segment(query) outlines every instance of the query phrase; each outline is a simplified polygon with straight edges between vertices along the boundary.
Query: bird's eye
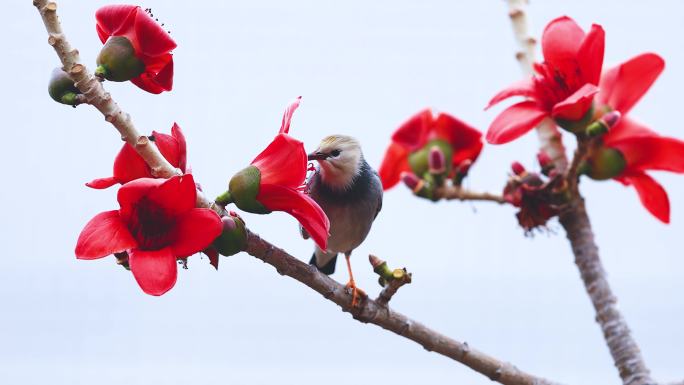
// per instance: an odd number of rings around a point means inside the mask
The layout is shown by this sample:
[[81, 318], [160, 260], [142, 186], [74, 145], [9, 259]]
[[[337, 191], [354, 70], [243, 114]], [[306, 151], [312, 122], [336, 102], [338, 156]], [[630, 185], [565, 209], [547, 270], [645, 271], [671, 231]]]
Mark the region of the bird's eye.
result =
[[341, 151], [337, 149], [335, 150], [333, 150], [330, 154], [331, 157], [338, 157], [340, 155]]

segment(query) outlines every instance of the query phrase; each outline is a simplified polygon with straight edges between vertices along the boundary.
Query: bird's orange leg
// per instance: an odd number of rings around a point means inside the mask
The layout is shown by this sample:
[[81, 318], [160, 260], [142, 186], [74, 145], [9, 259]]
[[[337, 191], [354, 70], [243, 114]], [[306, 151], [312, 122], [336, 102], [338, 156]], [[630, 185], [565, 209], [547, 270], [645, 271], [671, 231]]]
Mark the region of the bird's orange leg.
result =
[[359, 303], [358, 299], [359, 295], [366, 295], [363, 291], [356, 286], [353, 276], [350, 260], [351, 253], [345, 253], [345, 257], [347, 265], [349, 277], [349, 281], [345, 286], [352, 289], [352, 301], [351, 306], [356, 307]]

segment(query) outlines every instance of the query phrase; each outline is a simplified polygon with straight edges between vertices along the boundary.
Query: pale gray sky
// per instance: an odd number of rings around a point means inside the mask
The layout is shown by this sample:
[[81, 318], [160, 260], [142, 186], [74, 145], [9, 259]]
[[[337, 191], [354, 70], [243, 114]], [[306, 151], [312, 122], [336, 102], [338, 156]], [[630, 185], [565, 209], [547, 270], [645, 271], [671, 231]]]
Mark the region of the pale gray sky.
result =
[[[51, 102], [46, 91], [49, 73], [58, 62], [30, 0], [6, 2], [0, 30], [3, 50], [3, 148], [0, 158], [5, 170], [0, 194], [2, 265], [0, 272], [0, 382], [4, 384], [319, 384], [379, 383], [391, 377], [393, 384], [490, 383], [484, 376], [374, 326], [360, 324], [314, 292], [245, 254], [222, 259], [218, 273], [199, 257], [193, 257], [172, 291], [159, 299], [143, 294], [130, 275], [109, 259], [77, 262], [72, 252], [80, 229], [95, 213], [116, 208], [115, 189], [94, 192], [83, 185], [87, 180], [111, 175], [112, 160], [120, 146], [116, 133], [96, 110], [85, 106], [74, 109]], [[172, 2], [157, 0], [145, 2], [171, 31], [178, 44], [174, 91], [157, 97], [128, 84], [106, 84], [108, 89], [143, 131], [168, 131], [175, 120], [185, 130], [194, 174], [211, 196], [223, 190], [231, 174], [245, 166], [275, 135], [284, 106], [295, 96], [304, 95], [290, 131], [312, 148], [328, 133], [346, 133], [361, 139], [368, 162], [377, 167], [392, 131], [405, 119], [425, 106], [449, 112], [484, 130], [500, 109], [484, 112], [484, 104], [497, 90], [521, 77], [504, 1], [326, 1]], [[354, 260], [358, 283], [372, 295], [380, 290], [365, 258], [371, 252], [414, 272], [414, 284], [402, 289], [393, 302], [394, 308], [440, 331], [531, 372], [570, 384], [619, 384], [618, 379], [559, 225], [552, 222], [552, 234], [526, 238], [516, 223], [512, 207], [452, 202], [431, 203], [413, 198], [404, 187], [386, 193], [384, 208], [366, 242], [357, 250]], [[672, 201], [672, 225], [662, 225], [642, 208], [634, 191], [613, 182], [583, 181], [582, 185], [610, 280], [646, 360], [658, 381], [683, 379], [684, 260], [684, 177], [654, 172], [667, 189]], [[537, 37], [547, 21], [566, 13], [587, 29], [593, 21], [606, 28], [606, 64], [612, 65], [644, 51], [656, 51], [668, 61], [664, 74], [631, 114], [665, 135], [684, 137], [679, 115], [684, 72], [684, 5], [679, 1], [546, 1], [533, 1], [528, 11]], [[486, 147], [467, 183], [475, 189], [497, 191], [502, 187], [512, 159], [532, 165], [536, 147], [534, 134], [508, 145]], [[64, 30], [91, 69], [101, 44], [95, 35], [94, 12], [104, 1], [59, 1]], [[245, 215], [249, 228], [307, 261], [314, 246], [298, 237], [296, 221], [283, 213], [266, 216]], [[333, 277], [346, 282], [343, 268]]]

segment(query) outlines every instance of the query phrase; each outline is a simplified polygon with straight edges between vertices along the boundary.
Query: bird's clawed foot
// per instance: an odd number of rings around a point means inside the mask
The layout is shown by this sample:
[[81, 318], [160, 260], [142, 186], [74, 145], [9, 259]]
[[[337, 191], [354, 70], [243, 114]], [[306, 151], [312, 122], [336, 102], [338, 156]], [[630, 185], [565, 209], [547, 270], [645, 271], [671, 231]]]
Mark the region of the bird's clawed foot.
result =
[[355, 282], [352, 278], [345, 286], [346, 289], [351, 289], [352, 295], [352, 301], [351, 306], [352, 308], [357, 307], [360, 303], [360, 298], [364, 298], [368, 295], [361, 289], [356, 286]]

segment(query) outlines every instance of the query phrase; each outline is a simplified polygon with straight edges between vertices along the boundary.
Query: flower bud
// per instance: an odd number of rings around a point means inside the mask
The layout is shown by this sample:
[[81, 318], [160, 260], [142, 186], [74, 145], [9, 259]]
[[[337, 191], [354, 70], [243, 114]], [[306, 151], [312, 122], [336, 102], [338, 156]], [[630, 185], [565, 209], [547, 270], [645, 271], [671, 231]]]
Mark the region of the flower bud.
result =
[[216, 199], [217, 203], [224, 206], [232, 202], [240, 209], [249, 212], [259, 214], [266, 214], [271, 212], [256, 199], [259, 189], [261, 174], [257, 167], [250, 165], [237, 173], [232, 177], [229, 183], [229, 190]]
[[429, 171], [432, 175], [443, 174], [446, 170], [446, 163], [444, 154], [439, 147], [435, 145], [430, 148], [429, 157], [428, 159]]
[[405, 185], [415, 193], [419, 192], [424, 186], [425, 182], [414, 174], [409, 172], [404, 172], [401, 174], [401, 178]]
[[223, 227], [222, 234], [214, 240], [213, 245], [214, 247], [221, 255], [228, 256], [236, 254], [241, 251], [245, 250], [247, 245], [247, 236], [244, 221], [239, 216], [231, 214], [231, 215], [222, 217], [221, 220]]
[[433, 160], [431, 158], [432, 150], [436, 147], [441, 151], [444, 161], [442, 162], [445, 172], [450, 172], [451, 168], [451, 162], [445, 161], [452, 159], [453, 150], [450, 143], [440, 139], [436, 139], [429, 142], [420, 149], [410, 154], [408, 160], [412, 171], [417, 175], [423, 175], [426, 173], [431, 172], [430, 164]]
[[385, 283], [388, 281], [393, 279], [393, 271], [388, 268], [387, 262], [373, 255], [369, 255], [369, 261], [373, 268], [375, 273], [381, 277]]
[[595, 121], [588, 126], [586, 130], [586, 134], [591, 137], [602, 135], [609, 131], [613, 127], [619, 123], [621, 117], [621, 113], [616, 110], [609, 112], [605, 114], [599, 119]]
[[525, 168], [520, 162], [516, 161], [514, 161], [511, 165], [511, 169], [514, 174], [520, 176], [521, 176], [526, 173], [526, 169]]
[[52, 99], [59, 103], [75, 106], [80, 103], [77, 96], [82, 94], [75, 86], [73, 81], [65, 71], [61, 68], [57, 67], [52, 72], [48, 87], [48, 93]]
[[540, 151], [537, 155], [537, 159], [540, 165], [543, 174], [549, 176], [552, 171], [554, 170], [555, 166], [554, 162], [553, 161], [549, 155], [544, 151]]
[[108, 39], [99, 54], [96, 61], [98, 66], [95, 71], [96, 76], [112, 81], [121, 82], [133, 79], [141, 75], [145, 70], [145, 63], [135, 56], [135, 50], [132, 44], [126, 37], [120, 36], [113, 36]]
[[594, 152], [588, 160], [580, 165], [580, 170], [591, 178], [597, 180], [606, 180], [620, 175], [624, 170], [626, 166], [626, 162], [624, 157], [618, 150], [607, 147], [602, 147]]

